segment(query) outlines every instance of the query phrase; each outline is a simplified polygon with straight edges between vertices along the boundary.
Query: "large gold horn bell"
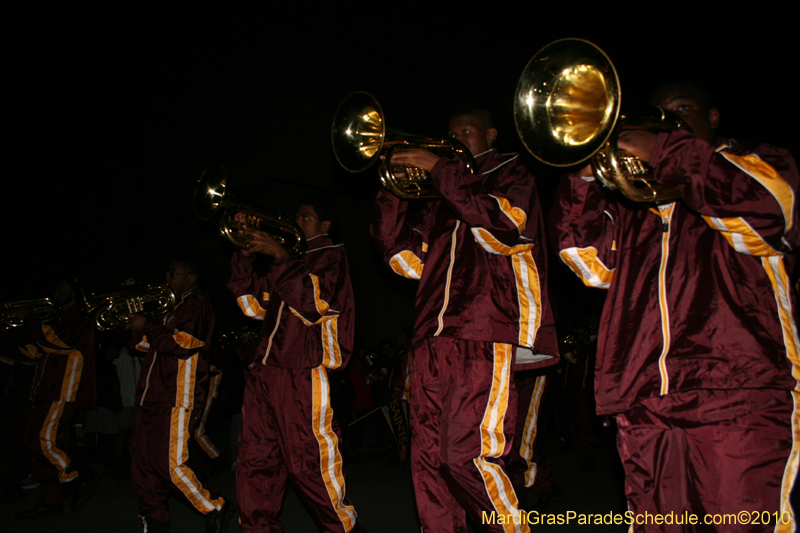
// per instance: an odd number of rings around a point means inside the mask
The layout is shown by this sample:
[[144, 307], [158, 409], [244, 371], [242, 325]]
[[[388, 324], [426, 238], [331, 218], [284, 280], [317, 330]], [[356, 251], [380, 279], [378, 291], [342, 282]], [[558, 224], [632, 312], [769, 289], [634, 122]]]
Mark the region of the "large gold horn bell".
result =
[[645, 163], [632, 155], [617, 148], [618, 134], [625, 129], [647, 129], [653, 131], [665, 131], [687, 126], [656, 107], [653, 116], [627, 118], [620, 114], [621, 97], [619, 80], [613, 64], [605, 53], [595, 45], [582, 39], [563, 39], [549, 44], [543, 48], [530, 60], [518, 82], [514, 106], [514, 112], [517, 131], [526, 147], [538, 160], [553, 166], [572, 166], [591, 159], [595, 175], [607, 188], [619, 190], [632, 200], [640, 202], [661, 202], [675, 200], [681, 196], [677, 189], [663, 186], [652, 180], [652, 173]]

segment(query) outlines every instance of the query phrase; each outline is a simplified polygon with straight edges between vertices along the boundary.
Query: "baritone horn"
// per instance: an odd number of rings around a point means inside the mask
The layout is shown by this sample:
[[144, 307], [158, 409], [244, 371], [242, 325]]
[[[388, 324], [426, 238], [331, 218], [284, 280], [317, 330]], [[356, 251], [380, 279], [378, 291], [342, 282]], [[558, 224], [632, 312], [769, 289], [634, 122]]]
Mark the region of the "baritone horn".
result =
[[237, 247], [248, 249], [253, 246], [250, 239], [241, 232], [245, 227], [235, 219], [236, 213], [243, 213], [248, 227], [265, 232], [282, 245], [290, 256], [297, 257], [303, 254], [306, 244], [303, 232], [295, 222], [287, 217], [263, 207], [257, 207], [234, 201], [226, 185], [227, 175], [225, 167], [215, 166], [204, 171], [199, 180], [194, 195], [194, 210], [199, 219], [208, 220], [221, 209], [223, 210], [219, 227], [221, 235]]
[[84, 298], [84, 304], [91, 322], [96, 329], [103, 331], [125, 326], [132, 321], [131, 314], [138, 314], [148, 319], [157, 318], [169, 314], [175, 307], [177, 298], [173, 290], [165, 284], [136, 284], [125, 286], [116, 292], [100, 295], [93, 295]]
[[334, 118], [331, 133], [333, 150], [337, 160], [344, 169], [353, 173], [364, 171], [382, 156], [379, 172], [382, 185], [401, 199], [424, 199], [441, 198], [440, 194], [435, 190], [429, 173], [421, 168], [392, 164], [391, 159], [395, 151], [407, 149], [425, 149], [442, 156], [454, 156], [464, 161], [470, 171], [474, 173], [476, 165], [471, 153], [463, 144], [454, 139], [432, 138], [404, 134], [387, 130], [383, 112], [377, 100], [367, 92], [354, 92], [345, 98], [341, 103]]
[[571, 166], [591, 159], [596, 178], [609, 189], [618, 189], [630, 199], [639, 202], [665, 202], [678, 199], [680, 194], [677, 188], [664, 186], [654, 181], [651, 169], [641, 160], [618, 147], [618, 136], [622, 130], [643, 129], [657, 132], [689, 127], [671, 113], [655, 106], [653, 115], [629, 117], [620, 114], [621, 93], [617, 72], [607, 55], [596, 45], [582, 39], [562, 39], [546, 45], [530, 60], [518, 82], [514, 105], [514, 112], [517, 132], [528, 150], [540, 161], [553, 166]]
[[37, 298], [3, 303], [0, 307], [0, 320], [2, 323], [2, 329], [9, 329], [22, 326], [24, 317], [29, 314], [37, 316], [42, 322], [46, 323], [53, 320], [59, 316], [59, 309], [51, 298]]
[[[130, 314], [135, 313], [149, 319], [163, 316], [171, 312], [176, 303], [176, 296], [169, 286], [158, 284], [154, 285], [142, 284], [126, 286], [116, 292], [86, 297], [80, 284], [75, 280], [75, 301], [82, 313], [88, 317], [91, 325], [101, 331], [123, 327], [132, 321]], [[0, 307], [0, 315], [3, 330], [23, 326], [25, 316], [35, 316], [45, 324], [57, 319], [61, 313], [61, 308], [50, 298], [40, 298], [3, 303]]]

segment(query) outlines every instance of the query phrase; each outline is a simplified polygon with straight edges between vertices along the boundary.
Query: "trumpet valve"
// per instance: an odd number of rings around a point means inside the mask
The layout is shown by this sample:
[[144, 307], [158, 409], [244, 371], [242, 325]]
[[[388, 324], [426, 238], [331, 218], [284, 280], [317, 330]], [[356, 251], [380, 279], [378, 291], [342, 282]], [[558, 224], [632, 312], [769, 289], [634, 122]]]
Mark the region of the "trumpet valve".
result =
[[637, 157], [626, 151], [618, 151], [618, 159], [624, 173], [625, 173], [633, 179], [638, 179], [642, 176], [649, 176], [652, 172], [652, 171], [647, 163]]
[[414, 180], [425, 180], [430, 178], [430, 174], [425, 170], [421, 168], [415, 167], [406, 167], [406, 174], [409, 179]]
[[129, 314], [136, 313], [140, 312], [144, 310], [144, 300], [140, 297], [134, 297], [126, 301], [128, 309]]
[[402, 165], [397, 165], [393, 164], [389, 166], [390, 173], [398, 180], [407, 183], [423, 181], [430, 179], [430, 173], [421, 168]]

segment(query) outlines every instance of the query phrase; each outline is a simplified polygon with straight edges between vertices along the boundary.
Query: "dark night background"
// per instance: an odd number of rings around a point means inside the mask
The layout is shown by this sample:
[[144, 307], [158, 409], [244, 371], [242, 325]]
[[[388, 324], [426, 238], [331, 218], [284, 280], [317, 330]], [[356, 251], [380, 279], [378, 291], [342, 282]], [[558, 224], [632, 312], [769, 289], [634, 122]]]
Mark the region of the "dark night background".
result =
[[[353, 90], [367, 90], [381, 102], [388, 126], [419, 134], [442, 134], [450, 107], [463, 99], [483, 102], [496, 114], [499, 150], [525, 152], [514, 129], [512, 106], [517, 79], [533, 54], [548, 42], [565, 37], [586, 38], [603, 48], [618, 68], [624, 105], [644, 100], [657, 81], [677, 75], [698, 79], [716, 92], [722, 115], [721, 134], [739, 139], [772, 142], [798, 153], [795, 68], [798, 48], [793, 14], [764, 2], [736, 13], [734, 6], [717, 13], [697, 6], [647, 3], [611, 14], [608, 7], [563, 2], [552, 7], [495, 2], [472, 8], [465, 4], [342, 3], [316, 10], [309, 4], [253, 10], [222, 5], [181, 10], [160, 5], [129, 2], [60, 7], [27, 5], [26, 12], [8, 14], [5, 52], [6, 168], [2, 227], [5, 233], [4, 274], [0, 300], [49, 295], [59, 271], [76, 276], [88, 291], [110, 291], [127, 277], [159, 282], [171, 256], [199, 257], [206, 273], [205, 288], [226, 311], [233, 306], [224, 289], [232, 247], [219, 236], [213, 224], [197, 221], [190, 206], [195, 182], [207, 165], [224, 164], [239, 198], [258, 200], [291, 214], [302, 191], [333, 194], [341, 208], [340, 238], [348, 247], [358, 310], [357, 338], [372, 344], [412, 321], [414, 284], [393, 276], [375, 254], [367, 231], [375, 192], [379, 186], [376, 168], [354, 176], [338, 167], [330, 147], [330, 124], [339, 102]], [[562, 309], [596, 305], [603, 292], [584, 289], [563, 267], [551, 267], [552, 293]], [[561, 172], [530, 160], [547, 209]]]

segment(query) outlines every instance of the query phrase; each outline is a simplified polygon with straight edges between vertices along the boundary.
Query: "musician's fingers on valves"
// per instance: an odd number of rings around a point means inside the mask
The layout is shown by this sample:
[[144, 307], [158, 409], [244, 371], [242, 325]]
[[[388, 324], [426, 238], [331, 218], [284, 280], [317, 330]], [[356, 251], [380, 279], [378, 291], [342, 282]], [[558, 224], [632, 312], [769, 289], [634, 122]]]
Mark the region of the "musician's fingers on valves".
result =
[[643, 161], [649, 161], [655, 145], [658, 134], [652, 131], [637, 129], [623, 130], [618, 137], [618, 147], [632, 154]]
[[421, 149], [409, 149], [395, 152], [392, 156], [391, 161], [392, 164], [421, 168], [429, 172], [431, 171], [440, 158], [440, 157], [427, 150]]

